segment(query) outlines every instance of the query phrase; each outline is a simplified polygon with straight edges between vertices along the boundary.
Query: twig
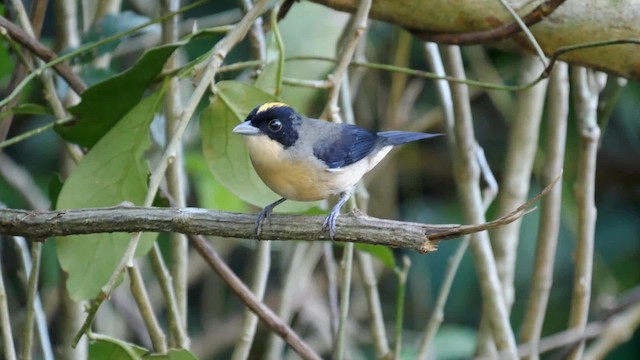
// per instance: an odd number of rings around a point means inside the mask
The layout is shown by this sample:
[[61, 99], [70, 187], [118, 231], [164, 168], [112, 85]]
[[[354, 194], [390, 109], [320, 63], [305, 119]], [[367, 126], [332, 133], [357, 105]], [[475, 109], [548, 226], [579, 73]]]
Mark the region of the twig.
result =
[[[327, 274], [327, 289], [328, 303], [330, 314], [330, 328], [332, 343], [330, 348], [334, 348], [336, 343], [337, 338], [339, 313], [338, 292], [337, 269], [333, 248], [333, 244], [326, 241], [323, 245], [323, 260], [326, 276]], [[365, 284], [365, 289], [367, 288]]]
[[[277, 17], [279, 6], [277, 4], [271, 12], [270, 19], [270, 23], [274, 38], [277, 48], [278, 52], [277, 57], [275, 83], [274, 95], [277, 99], [281, 96], [283, 84], [283, 80], [285, 57], [284, 43], [281, 35], [279, 29]], [[262, 58], [261, 60], [265, 61], [267, 58]]]
[[343, 251], [343, 257], [340, 265], [341, 271], [340, 302], [338, 328], [338, 332], [336, 338], [336, 342], [334, 346], [334, 358], [337, 360], [341, 360], [345, 358], [346, 338], [346, 331], [350, 301], [351, 280], [354, 247], [353, 243], [347, 243]]
[[463, 45], [478, 44], [508, 39], [518, 34], [525, 28], [529, 28], [546, 18], [561, 5], [566, 1], [564, 0], [548, 0], [535, 8], [528, 14], [521, 18], [521, 24], [517, 20], [511, 23], [502, 25], [489, 30], [462, 34], [436, 34], [415, 30], [408, 29], [416, 36], [423, 40], [442, 44], [459, 45]]
[[[46, 62], [51, 62], [58, 58], [56, 54], [44, 45], [4, 17], [0, 15], [0, 28], [5, 28], [7, 35], [24, 46], [39, 58]], [[52, 66], [56, 71], [69, 85], [76, 93], [81, 94], [86, 88], [86, 86], [80, 78], [72, 72], [72, 70], [65, 63], [59, 63]]]
[[388, 342], [379, 293], [371, 255], [362, 251], [356, 251], [357, 258], [368, 305], [371, 319], [371, 331], [377, 359], [382, 359], [387, 357], [390, 353], [390, 348]]
[[[532, 33], [529, 28], [519, 16], [505, 0], [499, 0], [501, 4], [507, 10], [519, 27], [529, 41], [531, 45], [534, 49], [543, 67], [547, 65], [546, 57], [542, 49]], [[547, 6], [545, 9], [546, 10], [550, 9]]]
[[[34, 38], [39, 38], [44, 20], [44, 17], [48, 3], [48, 0], [40, 0], [32, 2], [31, 13], [30, 15], [32, 27], [34, 32]], [[24, 78], [26, 74], [26, 68], [22, 62], [18, 62], [15, 67], [11, 75], [11, 78], [8, 85], [5, 90], [6, 93], [10, 93]], [[0, 141], [5, 140], [9, 129], [13, 120], [13, 113], [2, 119], [0, 119]], [[18, 104], [20, 99], [16, 98], [10, 102], [6, 108], [10, 109], [14, 107]]]
[[[42, 305], [42, 301], [39, 295], [36, 292], [33, 307], [38, 335], [43, 354], [43, 358], [46, 360], [53, 360], [54, 358], [52, 346], [48, 330], [46, 315]], [[29, 251], [26, 240], [22, 237], [13, 237], [14, 243], [16, 246], [16, 250], [20, 256], [21, 264], [24, 269], [26, 276], [30, 279], [31, 272], [35, 266], [32, 262], [32, 256], [29, 255]], [[32, 249], [32, 252], [41, 251], [40, 249]]]
[[[271, 261], [271, 241], [260, 241], [258, 243], [255, 258], [252, 283], [252, 291], [258, 301], [263, 301], [266, 289]], [[258, 322], [258, 318], [248, 307], [244, 315], [244, 320], [241, 335], [236, 345], [231, 360], [243, 360], [248, 359], [252, 344], [253, 344]]]
[[[171, 276], [163, 259], [158, 243], [155, 242], [149, 254], [149, 257], [160, 286], [162, 293], [167, 305], [169, 328], [171, 332], [171, 336], [170, 343], [175, 347], [185, 349], [189, 348], [189, 339], [186, 328], [185, 322], [179, 309], [179, 305], [172, 285]], [[188, 281], [186, 278], [185, 281], [188, 286]]]
[[[462, 84], [453, 84], [451, 88], [454, 103], [455, 119], [454, 128], [449, 132], [450, 144], [455, 139], [454, 171], [458, 190], [467, 221], [474, 223], [480, 223], [484, 221], [484, 212], [482, 208], [482, 200], [478, 182], [480, 174], [476, 159], [476, 142], [474, 134], [468, 95], [467, 86]], [[493, 255], [487, 233], [483, 232], [472, 235], [471, 245], [477, 270], [484, 303], [489, 311], [488, 316], [491, 321], [497, 345], [500, 350], [507, 350], [515, 358], [517, 353], [515, 338], [509, 320], [507, 309], [504, 301]], [[463, 66], [459, 48], [451, 46], [446, 48], [445, 66], [448, 72], [457, 78], [464, 78]]]
[[[556, 186], [542, 201], [533, 277], [521, 334], [521, 341], [531, 344], [530, 356], [532, 360], [538, 358], [537, 347], [540, 338], [553, 279], [554, 262], [556, 251], [560, 221], [562, 186]], [[546, 149], [546, 160], [543, 172], [543, 186], [549, 183], [554, 175], [562, 170], [564, 162], [567, 122], [569, 107], [569, 90], [567, 64], [563, 63], [558, 63], [552, 72], [549, 84], [548, 100], [549, 105], [547, 121], [548, 137]]]
[[321, 359], [321, 357], [299, 338], [297, 334], [284, 322], [275, 315], [272, 310], [257, 299], [254, 295], [224, 262], [220, 256], [213, 250], [209, 244], [203, 237], [190, 235], [189, 238], [192, 244], [209, 265], [225, 282], [230, 288], [263, 322], [284, 340], [304, 359]]
[[31, 360], [32, 356], [34, 319], [36, 310], [35, 307], [36, 298], [38, 297], [37, 292], [37, 287], [38, 283], [41, 259], [42, 243], [35, 242], [32, 244], [31, 255], [32, 262], [29, 271], [25, 264], [25, 271], [28, 278], [28, 282], [26, 294], [26, 309], [25, 324], [23, 332], [23, 338], [22, 359]]
[[591, 360], [604, 359], [616, 346], [629, 340], [640, 325], [640, 304], [636, 304], [631, 308], [623, 312], [625, 316], [618, 315], [609, 321], [606, 330], [600, 333], [600, 335], [587, 349], [584, 354], [583, 360]]
[[366, 30], [369, 11], [371, 6], [372, 0], [360, 0], [360, 4], [353, 18], [353, 23], [345, 42], [341, 50], [335, 70], [328, 79], [332, 82], [333, 86], [328, 96], [328, 100], [323, 113], [330, 119], [334, 120], [339, 119], [339, 112], [338, 103], [341, 84], [344, 76], [352, 60], [352, 58], [361, 35]]
[[404, 306], [408, 273], [411, 265], [411, 262], [408, 256], [403, 256], [403, 263], [402, 267], [396, 270], [397, 278], [398, 276], [398, 289], [396, 299], [396, 321], [395, 334], [394, 357], [396, 359], [401, 359], [403, 321], [404, 319]]
[[150, 302], [148, 294], [144, 285], [144, 281], [137, 265], [128, 268], [127, 271], [130, 281], [130, 289], [139, 310], [143, 318], [152, 343], [154, 352], [162, 354], [166, 353], [167, 349], [167, 343], [165, 335], [157, 320]]
[[24, 140], [41, 133], [57, 125], [66, 123], [71, 121], [74, 119], [70, 116], [66, 116], [46, 125], [33, 129], [21, 134], [0, 142], [0, 149], [10, 146]]
[[[538, 145], [538, 139], [547, 85], [546, 81], [542, 81], [532, 88], [517, 93], [517, 100], [514, 117], [511, 121], [511, 126], [507, 148], [501, 188], [497, 201], [498, 205], [497, 214], [509, 212], [510, 208], [523, 202], [528, 193], [533, 165]], [[506, 304], [509, 312], [515, 298], [514, 281], [518, 242], [521, 222], [517, 220], [508, 225], [491, 231], [491, 242], [497, 265], [498, 272], [502, 285]], [[522, 59], [519, 83], [526, 84], [533, 80], [543, 70], [543, 66], [535, 57], [527, 56]], [[557, 172], [551, 176], [557, 176]]]
[[[637, 328], [640, 321], [638, 312], [640, 312], [640, 305], [636, 304], [630, 308], [620, 309], [622, 311], [602, 320], [592, 322], [586, 325], [584, 330], [574, 328], [564, 330], [540, 339], [539, 343], [535, 345], [535, 354], [541, 354], [562, 347], [572, 347], [577, 343], [602, 336], [608, 338], [611, 333], [617, 342], [625, 337], [623, 333], [629, 334], [627, 330]], [[534, 355], [531, 351], [534, 346], [532, 343], [523, 343], [518, 346], [518, 354], [520, 358], [523, 358]], [[477, 357], [473, 360], [492, 360], [496, 358], [503, 359], [510, 359], [507, 353], [503, 352], [494, 357], [490, 358], [486, 357]], [[622, 333], [616, 334], [617, 330], [621, 330]], [[591, 355], [585, 353], [585, 357]]]
[[[3, 278], [4, 271], [0, 271], [0, 327], [2, 335], [2, 345], [4, 358], [7, 360], [15, 360], [17, 359], [15, 350], [8, 306], [8, 301]], [[1, 260], [0, 256], [0, 269], [2, 269]]]
[[[171, 252], [172, 256], [170, 270], [171, 274], [172, 288], [163, 286], [165, 297], [170, 296], [171, 300], [175, 300], [175, 306], [168, 306], [170, 320], [180, 320], [170, 328], [172, 333], [171, 339], [178, 339], [177, 346], [181, 348], [188, 348], [188, 336], [186, 336], [187, 318], [188, 258], [188, 240], [185, 235], [177, 233], [170, 233]], [[187, 189], [182, 144], [177, 145], [175, 158], [168, 166], [166, 172], [167, 190], [173, 202], [172, 206], [179, 207], [186, 206]], [[182, 111], [182, 97], [178, 78], [174, 76], [168, 79], [167, 90], [165, 97], [165, 112], [166, 116], [165, 141], [169, 142], [175, 131]], [[163, 43], [173, 43], [178, 42], [179, 14], [162, 22]], [[175, 12], [180, 8], [180, 0], [163, 0], [162, 10], [165, 14]], [[164, 71], [172, 71], [178, 67], [178, 55], [174, 52], [165, 63]], [[158, 278], [162, 281], [169, 278]]]
[[42, 192], [29, 172], [21, 166], [13, 161], [8, 155], [0, 151], [0, 175], [8, 185], [16, 191], [27, 203], [30, 208], [40, 210], [47, 210], [50, 206], [50, 202]]
[[[590, 302], [596, 216], [595, 197], [595, 179], [598, 144], [600, 136], [600, 130], [597, 123], [597, 106], [599, 89], [589, 80], [593, 74], [585, 68], [579, 67], [574, 67], [571, 74], [572, 86], [572, 91], [574, 95], [575, 110], [580, 140], [576, 183], [574, 188], [578, 215], [577, 234], [575, 254], [575, 262], [574, 283], [571, 307], [568, 325], [572, 328], [584, 330], [587, 322]], [[584, 350], [584, 342], [580, 342], [568, 357], [572, 360], [580, 359]]]
[[[319, 252], [317, 248], [309, 248], [314, 244], [302, 243], [298, 243], [294, 248], [283, 284], [283, 288], [281, 292], [280, 303], [277, 312], [277, 316], [286, 323], [290, 322], [295, 310], [294, 308], [295, 300], [304, 292], [301, 285], [309, 283], [313, 269], [319, 259]], [[283, 357], [284, 343], [281, 338], [280, 334], [274, 333], [269, 338], [265, 353], [267, 359], [279, 359]]]
[[[349, 93], [348, 68], [360, 38], [367, 28], [368, 14], [371, 7], [372, 0], [361, 0], [356, 14], [351, 16], [344, 33], [344, 43], [339, 48], [340, 56], [336, 68], [329, 78], [333, 85], [330, 91], [324, 112], [329, 119], [335, 122], [342, 122], [337, 101], [350, 104], [352, 100]], [[333, 350], [334, 359], [344, 360], [346, 344], [346, 331], [350, 302], [354, 243], [347, 243], [344, 248], [342, 261], [340, 265], [341, 269], [340, 300], [337, 335]], [[350, 105], [345, 111], [346, 122], [351, 125], [355, 122], [352, 109]], [[354, 205], [356, 200], [352, 198], [349, 207]]]

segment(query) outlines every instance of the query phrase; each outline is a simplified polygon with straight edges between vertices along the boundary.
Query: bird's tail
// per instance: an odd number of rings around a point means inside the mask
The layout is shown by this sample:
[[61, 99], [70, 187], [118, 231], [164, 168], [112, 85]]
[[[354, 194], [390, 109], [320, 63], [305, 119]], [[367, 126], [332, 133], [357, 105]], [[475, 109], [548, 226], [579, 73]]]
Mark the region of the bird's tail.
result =
[[436, 133], [438, 134], [430, 133], [406, 132], [402, 131], [386, 131], [384, 132], [378, 132], [377, 135], [383, 138], [383, 145], [389, 145], [394, 146], [404, 144], [410, 142], [429, 138], [443, 135], [444, 134]]

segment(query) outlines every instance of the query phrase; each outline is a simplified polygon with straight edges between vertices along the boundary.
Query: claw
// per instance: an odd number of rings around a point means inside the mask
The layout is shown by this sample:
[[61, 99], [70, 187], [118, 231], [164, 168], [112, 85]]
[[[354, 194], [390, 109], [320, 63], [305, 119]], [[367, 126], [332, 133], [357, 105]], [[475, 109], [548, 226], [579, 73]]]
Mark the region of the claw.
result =
[[281, 198], [275, 202], [265, 207], [258, 215], [258, 217], [255, 223], [255, 228], [254, 230], [257, 237], [259, 237], [262, 229], [262, 225], [265, 219], [270, 225], [271, 221], [271, 215], [275, 207], [280, 204], [286, 200], [285, 198]]
[[336, 218], [340, 215], [340, 211], [342, 207], [350, 197], [350, 193], [346, 192], [340, 193], [340, 198], [329, 214], [324, 221], [322, 227], [323, 230], [329, 230], [330, 239], [333, 240], [336, 232]]

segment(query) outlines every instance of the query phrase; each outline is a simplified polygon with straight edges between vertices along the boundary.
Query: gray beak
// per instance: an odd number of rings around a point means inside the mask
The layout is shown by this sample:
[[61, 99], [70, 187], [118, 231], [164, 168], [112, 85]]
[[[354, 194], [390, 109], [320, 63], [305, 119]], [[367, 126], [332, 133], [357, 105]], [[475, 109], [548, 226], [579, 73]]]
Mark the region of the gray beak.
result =
[[252, 125], [250, 121], [244, 121], [233, 128], [232, 132], [235, 133], [243, 135], [258, 135], [262, 132], [257, 128]]

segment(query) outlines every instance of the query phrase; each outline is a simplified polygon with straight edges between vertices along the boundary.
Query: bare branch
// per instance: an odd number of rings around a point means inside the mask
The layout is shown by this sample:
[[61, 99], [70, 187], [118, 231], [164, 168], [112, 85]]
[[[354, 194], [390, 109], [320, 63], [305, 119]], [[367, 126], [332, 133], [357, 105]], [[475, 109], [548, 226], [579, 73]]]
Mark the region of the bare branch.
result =
[[[234, 213], [194, 208], [156, 208], [117, 206], [118, 207], [74, 209], [51, 211], [32, 211], [17, 209], [0, 209], [0, 234], [14, 235], [45, 239], [49, 237], [110, 232], [176, 232], [190, 234], [212, 235], [230, 238], [254, 238], [255, 215]], [[435, 251], [438, 241], [451, 239], [486, 230], [512, 222], [525, 214], [530, 206], [553, 187], [557, 179], [537, 196], [508, 214], [490, 222], [474, 225], [463, 225], [453, 224], [431, 225], [374, 218], [354, 211], [338, 218], [337, 223], [339, 229], [334, 241], [362, 243], [410, 249], [423, 253]], [[277, 215], [272, 217], [271, 224], [264, 224], [260, 240], [316, 241], [329, 239], [328, 233], [320, 231], [324, 216]]]

